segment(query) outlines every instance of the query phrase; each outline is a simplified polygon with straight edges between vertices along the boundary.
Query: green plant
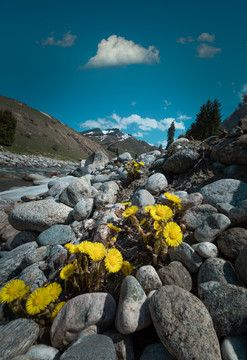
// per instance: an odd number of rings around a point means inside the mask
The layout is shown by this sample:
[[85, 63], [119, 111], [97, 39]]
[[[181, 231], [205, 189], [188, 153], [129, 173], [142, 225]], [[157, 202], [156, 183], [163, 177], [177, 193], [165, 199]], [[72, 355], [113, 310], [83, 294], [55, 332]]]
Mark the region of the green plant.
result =
[[0, 144], [10, 146], [14, 142], [15, 138], [15, 134], [16, 126], [17, 122], [11, 111], [7, 110], [4, 111], [0, 110]]

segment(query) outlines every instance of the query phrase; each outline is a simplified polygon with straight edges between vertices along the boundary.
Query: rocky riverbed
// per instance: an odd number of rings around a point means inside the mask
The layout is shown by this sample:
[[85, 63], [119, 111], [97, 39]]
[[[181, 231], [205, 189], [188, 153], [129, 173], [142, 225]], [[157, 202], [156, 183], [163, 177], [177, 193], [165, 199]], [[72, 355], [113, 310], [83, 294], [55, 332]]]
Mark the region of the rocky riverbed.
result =
[[[136, 161], [141, 164], [140, 176], [131, 182], [124, 166], [132, 160], [130, 154], [125, 153], [110, 161], [103, 153], [97, 152], [88, 158], [84, 167], [79, 167], [73, 172], [74, 180], [69, 183], [58, 178], [49, 181], [47, 192], [35, 196], [25, 195], [18, 203], [2, 200], [0, 210], [1, 238], [0, 279], [2, 288], [12, 279], [21, 279], [34, 290], [46, 284], [56, 281], [63, 286], [61, 299], [66, 301], [52, 323], [44, 328], [38, 325], [30, 315], [28, 319], [15, 317], [4, 302], [0, 306], [1, 331], [0, 336], [0, 359], [28, 360], [33, 359], [91, 359], [132, 359], [223, 360], [247, 358], [247, 271], [247, 203], [246, 152], [247, 134], [222, 139], [211, 138], [204, 142], [190, 142], [182, 139], [173, 143], [164, 155], [157, 151], [141, 155]], [[67, 300], [64, 284], [59, 275], [68, 258], [66, 244], [78, 245], [86, 241], [95, 242], [107, 245], [113, 234], [108, 223], [112, 223], [120, 229], [114, 246], [122, 253], [123, 259], [130, 262], [134, 268], [131, 275], [126, 276], [120, 271], [109, 276], [100, 291], [80, 293]], [[127, 206], [139, 207], [136, 216], [139, 220], [146, 216], [145, 206], [170, 205], [165, 192], [169, 192], [181, 198], [181, 208], [177, 211], [175, 219], [183, 231], [183, 242], [175, 247], [169, 247], [167, 257], [153, 257], [150, 247], [145, 247], [141, 233], [123, 213]], [[70, 264], [75, 260], [75, 254], [70, 254]], [[124, 201], [130, 201], [130, 205], [123, 205]]]

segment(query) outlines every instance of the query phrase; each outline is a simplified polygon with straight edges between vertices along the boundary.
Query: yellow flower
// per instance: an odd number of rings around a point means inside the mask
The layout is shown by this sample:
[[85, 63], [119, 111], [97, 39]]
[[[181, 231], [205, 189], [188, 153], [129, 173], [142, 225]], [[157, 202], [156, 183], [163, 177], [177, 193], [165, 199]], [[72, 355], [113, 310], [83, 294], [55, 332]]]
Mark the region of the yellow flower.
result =
[[121, 230], [121, 228], [117, 227], [111, 223], [108, 223], [107, 225], [110, 229], [115, 231], [116, 232], [120, 232]]
[[52, 322], [57, 315], [60, 310], [65, 304], [67, 302], [61, 302], [57, 304], [53, 311], [51, 315], [51, 320]]
[[111, 241], [116, 242], [117, 238], [116, 237], [112, 237], [111, 240]]
[[132, 215], [135, 215], [138, 210], [138, 207], [136, 206], [130, 206], [132, 207], [128, 207], [123, 213], [123, 216], [126, 218]]
[[19, 298], [21, 299], [22, 298], [27, 294], [30, 289], [30, 287], [26, 287], [25, 282], [22, 280], [15, 279], [5, 285], [0, 292], [0, 301], [3, 302], [9, 303]]
[[143, 162], [139, 162], [139, 165], [144, 166], [145, 164]]
[[80, 251], [81, 252], [89, 255], [91, 248], [92, 250], [93, 244], [93, 243], [89, 241], [85, 241], [81, 242], [78, 246], [78, 247]]
[[125, 202], [121, 204], [124, 206], [128, 206], [132, 203], [130, 202]]
[[67, 265], [61, 270], [60, 274], [60, 278], [62, 279], [66, 279], [73, 275], [74, 271], [75, 268], [73, 264], [69, 264]]
[[123, 263], [123, 259], [122, 255], [120, 251], [116, 249], [112, 249], [110, 250], [109, 250], [105, 258], [104, 263], [105, 261], [105, 266], [108, 271], [113, 273], [118, 272], [121, 268]]
[[148, 214], [150, 211], [154, 206], [148, 205], [150, 206], [147, 206], [146, 205], [145, 210]]
[[66, 247], [71, 255], [72, 254], [79, 253], [78, 245], [70, 244], [72, 243], [68, 243], [65, 245], [65, 249]]
[[133, 269], [133, 268], [129, 262], [127, 261], [123, 261], [122, 265], [121, 270], [124, 274], [126, 276], [130, 275], [132, 273]]
[[29, 297], [27, 300], [26, 305], [26, 309], [28, 313], [28, 314], [33, 315], [37, 314], [46, 309], [46, 308], [49, 304], [51, 302], [50, 299], [49, 293], [47, 290], [47, 288], [43, 287], [44, 288], [39, 288], [34, 291]]
[[50, 297], [50, 301], [53, 302], [54, 302], [58, 299], [61, 292], [62, 292], [62, 288], [61, 285], [55, 282], [47, 286], [46, 287], [46, 288], [48, 291]]
[[150, 214], [154, 220], [160, 220], [162, 221], [169, 220], [173, 215], [172, 209], [170, 207], [158, 204], [151, 209], [150, 210]]
[[167, 245], [173, 247], [179, 246], [181, 244], [183, 237], [183, 235], [180, 226], [173, 222], [169, 222], [169, 223], [165, 225], [164, 229], [163, 234], [165, 238]]
[[90, 258], [94, 261], [99, 261], [103, 259], [106, 253], [106, 249], [104, 245], [102, 243], [96, 242], [91, 244], [93, 245], [89, 252], [89, 254]]
[[164, 194], [168, 200], [178, 205], [182, 204], [181, 203], [181, 199], [177, 196], [168, 192], [164, 193]]

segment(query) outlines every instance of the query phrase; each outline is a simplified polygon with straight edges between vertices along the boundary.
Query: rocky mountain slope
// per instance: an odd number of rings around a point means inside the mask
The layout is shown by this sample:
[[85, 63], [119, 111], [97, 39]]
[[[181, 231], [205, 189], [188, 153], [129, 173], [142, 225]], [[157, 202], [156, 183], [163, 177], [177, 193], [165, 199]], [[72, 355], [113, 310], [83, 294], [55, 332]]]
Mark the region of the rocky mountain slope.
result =
[[246, 119], [245, 121], [247, 121], [247, 102], [237, 109], [221, 123], [220, 127], [222, 130], [224, 129], [228, 131], [239, 125], [238, 124], [239, 120]]
[[4, 96], [0, 96], [0, 110], [11, 110], [17, 120], [15, 140], [11, 147], [6, 147], [7, 150], [14, 151], [18, 153], [25, 153], [40, 154], [57, 158], [73, 160], [85, 159], [93, 152], [97, 150], [102, 150], [104, 151], [100, 144], [93, 142], [89, 139], [53, 117], [40, 111], [36, 110], [21, 102]]
[[101, 144], [105, 149], [112, 152], [116, 154], [120, 154], [126, 151], [130, 153], [134, 157], [135, 155], [139, 155], [146, 152], [158, 149], [157, 147], [151, 145], [144, 141], [137, 139], [131, 135], [123, 132], [116, 128], [110, 129], [102, 130], [98, 128], [95, 128], [90, 130], [84, 131], [81, 133], [97, 143]]

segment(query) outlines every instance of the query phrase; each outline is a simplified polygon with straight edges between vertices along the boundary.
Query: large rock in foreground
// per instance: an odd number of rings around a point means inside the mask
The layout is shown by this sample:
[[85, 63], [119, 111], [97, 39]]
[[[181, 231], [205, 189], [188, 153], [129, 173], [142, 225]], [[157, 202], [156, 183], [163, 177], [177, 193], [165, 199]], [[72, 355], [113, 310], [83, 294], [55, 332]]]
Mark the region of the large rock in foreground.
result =
[[221, 360], [220, 348], [210, 315], [203, 303], [196, 297], [189, 292], [177, 286], [172, 285], [168, 285], [162, 287], [151, 296], [149, 306], [154, 325], [162, 343], [165, 347], [175, 359], [192, 360]]
[[116, 304], [114, 299], [110, 294], [104, 293], [87, 293], [73, 298], [64, 305], [54, 320], [51, 329], [51, 342], [54, 347], [61, 349], [63, 349], [66, 345], [74, 340], [80, 331], [91, 325], [97, 325], [101, 331], [108, 328], [114, 320], [116, 309]]
[[233, 165], [231, 164], [240, 165], [247, 165], [247, 134], [239, 137], [233, 138], [228, 138], [224, 139], [220, 142], [214, 146], [211, 152], [211, 156], [212, 160], [220, 162], [227, 165]]
[[41, 232], [47, 229], [53, 225], [60, 224], [67, 224], [71, 221], [72, 217], [71, 212], [71, 208], [61, 203], [56, 202], [54, 199], [47, 199], [45, 200], [28, 202], [20, 205], [13, 209], [9, 216], [9, 223], [15, 228], [19, 230], [29, 230], [34, 231]]

